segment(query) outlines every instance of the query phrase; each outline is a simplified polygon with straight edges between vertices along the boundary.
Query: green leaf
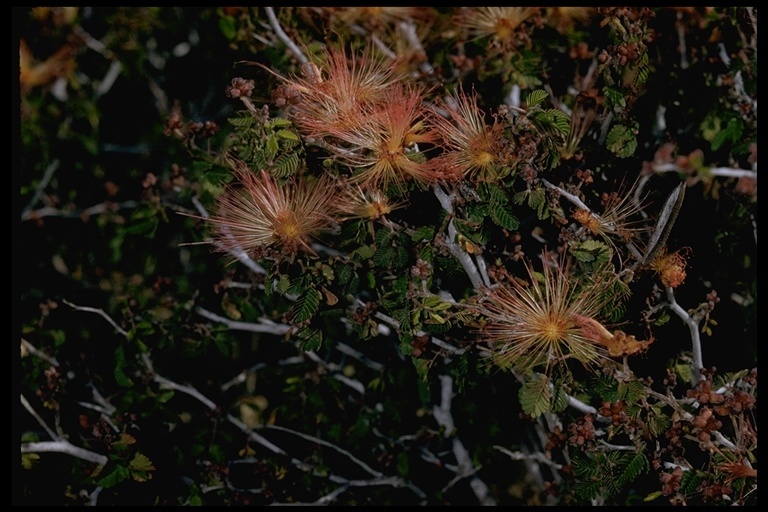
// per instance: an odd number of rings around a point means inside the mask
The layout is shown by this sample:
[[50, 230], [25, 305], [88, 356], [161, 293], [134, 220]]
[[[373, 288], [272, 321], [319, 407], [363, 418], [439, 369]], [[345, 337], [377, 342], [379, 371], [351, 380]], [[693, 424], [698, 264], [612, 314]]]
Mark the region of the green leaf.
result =
[[611, 109], [622, 109], [626, 107], [626, 101], [623, 93], [616, 89], [609, 87], [605, 87], [604, 90], [605, 97], [607, 101], [607, 106]]
[[23, 453], [21, 457], [21, 461], [23, 469], [31, 469], [33, 466], [40, 458], [39, 454], [35, 453]]
[[292, 125], [292, 122], [290, 120], [283, 118], [278, 117], [273, 119], [272, 119], [270, 123], [272, 127], [279, 128], [284, 128]]
[[618, 124], [612, 127], [607, 136], [606, 141], [606, 148], [620, 158], [625, 158], [633, 155], [637, 147], [637, 141], [635, 133], [636, 128]]
[[579, 261], [585, 263], [594, 263], [598, 266], [607, 262], [610, 257], [610, 249], [608, 245], [601, 241], [597, 240], [586, 240], [579, 243], [574, 243], [569, 246], [569, 252]]
[[499, 187], [489, 183], [488, 189], [490, 197], [491, 203], [501, 205], [507, 205], [509, 201], [509, 197], [506, 191]]
[[663, 495], [662, 491], [654, 491], [649, 494], [645, 497], [643, 499], [644, 502], [650, 502], [662, 497]]
[[272, 171], [272, 175], [277, 178], [285, 178], [294, 174], [298, 168], [300, 163], [299, 156], [295, 153], [284, 153], [275, 160]]
[[144, 455], [144, 454], [137, 452], [129, 463], [129, 468], [134, 471], [151, 471], [156, 469], [149, 458]]
[[231, 41], [235, 40], [237, 34], [236, 21], [234, 17], [230, 16], [221, 16], [218, 21], [219, 28], [227, 40]]
[[126, 232], [133, 235], [143, 236], [149, 238], [153, 238], [159, 224], [159, 220], [155, 211], [148, 208], [141, 208], [134, 211], [131, 216], [131, 224], [126, 227]]
[[306, 351], [314, 351], [321, 348], [323, 340], [323, 333], [321, 330], [314, 328], [307, 328], [301, 330], [297, 335], [300, 340], [300, 349]]
[[424, 240], [432, 240], [435, 235], [435, 231], [434, 227], [430, 226], [422, 226], [414, 231], [411, 235], [411, 240], [414, 242], [418, 242]]
[[337, 280], [338, 284], [343, 286], [347, 284], [351, 281], [354, 271], [353, 267], [351, 265], [341, 264], [336, 268], [336, 272]]
[[564, 389], [560, 384], [556, 384], [554, 388], [554, 397], [553, 395], [551, 410], [554, 412], [561, 412], [565, 410], [568, 406], [568, 395]]
[[514, 215], [511, 209], [506, 206], [492, 204], [489, 211], [491, 219], [499, 226], [511, 231], [518, 229], [519, 225], [519, 221]]
[[130, 470], [126, 467], [122, 466], [116, 466], [114, 470], [102, 478], [98, 480], [97, 485], [104, 488], [109, 488], [113, 487], [119, 483], [130, 478], [131, 476]]
[[718, 151], [725, 142], [737, 142], [742, 137], [744, 125], [741, 119], [733, 117], [729, 120], [725, 128], [717, 133], [711, 143], [711, 147], [713, 151]]
[[115, 366], [113, 372], [115, 378], [118, 385], [122, 387], [129, 387], [133, 386], [133, 382], [125, 373], [123, 369], [126, 363], [124, 350], [123, 346], [118, 346], [115, 350]]
[[522, 408], [525, 413], [535, 418], [549, 411], [551, 407], [551, 399], [550, 380], [546, 375], [535, 373], [525, 383], [519, 392], [519, 397]]
[[311, 319], [317, 311], [320, 305], [322, 298], [322, 293], [312, 287], [300, 295], [294, 306], [293, 323], [302, 323]]
[[235, 127], [240, 128], [248, 129], [256, 122], [254, 118], [249, 115], [242, 117], [227, 118], [227, 121]]
[[277, 137], [273, 134], [267, 137], [266, 144], [266, 156], [268, 160], [274, 159], [279, 149], [279, 145]]
[[546, 112], [552, 125], [555, 129], [558, 132], [564, 137], [568, 136], [570, 132], [570, 117], [564, 112], [558, 109], [549, 109], [544, 112]]
[[475, 203], [467, 205], [467, 221], [477, 224], [479, 226], [483, 221], [488, 212], [491, 203], [483, 202], [481, 203]]
[[544, 101], [548, 97], [548, 93], [546, 91], [539, 89], [530, 92], [527, 97], [525, 101], [526, 104], [529, 109], [538, 105]]
[[279, 138], [289, 140], [295, 141], [299, 141], [300, 140], [297, 134], [290, 130], [281, 129], [276, 132], [276, 134]]
[[542, 220], [548, 218], [549, 214], [547, 202], [546, 193], [543, 188], [539, 188], [530, 191], [528, 195], [528, 205], [532, 208], [537, 211], [537, 217]]
[[625, 463], [627, 467], [625, 467], [616, 482], [620, 485], [624, 485], [632, 482], [638, 478], [641, 474], [646, 473], [649, 469], [649, 462], [646, 456], [642, 453], [627, 453], [622, 459], [622, 467]]
[[290, 287], [290, 279], [287, 274], [282, 274], [278, 280], [275, 286], [276, 291], [281, 295], [285, 295]]

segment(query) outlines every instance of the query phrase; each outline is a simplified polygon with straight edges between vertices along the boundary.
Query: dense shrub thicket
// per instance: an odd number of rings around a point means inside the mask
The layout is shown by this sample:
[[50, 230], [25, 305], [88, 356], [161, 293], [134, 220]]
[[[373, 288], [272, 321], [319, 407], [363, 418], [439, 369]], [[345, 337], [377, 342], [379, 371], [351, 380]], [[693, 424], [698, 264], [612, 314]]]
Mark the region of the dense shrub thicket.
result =
[[14, 317], [21, 354], [15, 375], [16, 503], [30, 505], [240, 505], [279, 504], [407, 505], [747, 505], [756, 503], [757, 8], [396, 7], [166, 8], [40, 7], [13, 12], [19, 47], [19, 144], [15, 150], [19, 224], [14, 229]]

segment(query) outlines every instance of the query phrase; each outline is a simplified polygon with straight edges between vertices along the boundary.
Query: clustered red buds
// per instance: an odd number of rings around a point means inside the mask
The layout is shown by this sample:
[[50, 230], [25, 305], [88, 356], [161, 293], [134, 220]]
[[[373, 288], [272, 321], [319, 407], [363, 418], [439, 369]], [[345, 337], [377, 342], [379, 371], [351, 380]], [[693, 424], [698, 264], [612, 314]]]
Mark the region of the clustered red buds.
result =
[[235, 99], [243, 97], [246, 98], [250, 98], [255, 85], [255, 81], [248, 79], [244, 79], [240, 77], [236, 77], [232, 79], [232, 85], [226, 88], [225, 93], [227, 97]]
[[679, 491], [683, 472], [682, 468], [680, 466], [676, 466], [671, 473], [661, 473], [660, 479], [663, 484], [662, 493], [666, 496], [668, 496]]
[[693, 433], [697, 434], [698, 439], [703, 442], [709, 441], [711, 438], [711, 433], [718, 430], [723, 426], [722, 422], [715, 417], [712, 409], [708, 407], [703, 407], [700, 411], [698, 416], [692, 421], [694, 428]]
[[712, 390], [712, 382], [709, 380], [703, 380], [698, 383], [695, 389], [689, 390], [686, 393], [689, 398], [694, 398], [701, 404], [720, 404], [725, 400], [723, 395]]
[[595, 439], [594, 417], [591, 413], [578, 419], [576, 423], [571, 423], [568, 428], [571, 435], [568, 441], [572, 444], [579, 446], [581, 446], [590, 441]]
[[598, 412], [602, 416], [611, 418], [611, 422], [615, 427], [626, 422], [628, 418], [625, 411], [625, 405], [623, 401], [611, 402], [607, 401], [603, 401], [602, 405]]

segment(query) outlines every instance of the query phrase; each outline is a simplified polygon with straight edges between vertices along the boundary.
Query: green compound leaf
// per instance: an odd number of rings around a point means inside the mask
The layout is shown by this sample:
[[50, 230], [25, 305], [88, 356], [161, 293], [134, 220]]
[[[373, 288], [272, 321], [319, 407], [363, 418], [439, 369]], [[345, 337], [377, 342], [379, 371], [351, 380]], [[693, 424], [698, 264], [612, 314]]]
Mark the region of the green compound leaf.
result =
[[276, 155], [279, 149], [279, 143], [276, 135], [272, 134], [267, 138], [266, 143], [266, 155], [267, 159], [272, 160]]
[[322, 298], [322, 293], [312, 287], [300, 295], [294, 306], [293, 323], [302, 323], [311, 319], [317, 311], [320, 305]]
[[321, 348], [323, 340], [323, 333], [321, 330], [314, 328], [309, 328], [305, 329], [302, 329], [297, 335], [300, 340], [300, 349], [306, 351], [314, 351]]
[[275, 160], [272, 173], [275, 178], [285, 178], [294, 174], [298, 168], [300, 163], [300, 159], [296, 153], [284, 153]]
[[411, 235], [411, 240], [414, 242], [418, 242], [424, 240], [433, 240], [435, 233], [435, 229], [431, 226], [422, 226], [414, 231]]
[[530, 92], [525, 101], [526, 104], [529, 109], [538, 105], [544, 101], [548, 97], [548, 93], [546, 91], [539, 89]]
[[583, 263], [593, 263], [599, 265], [605, 264], [610, 259], [610, 249], [608, 245], [601, 241], [595, 240], [586, 240], [583, 242], [574, 244], [570, 246], [570, 253], [579, 261]]
[[545, 111], [551, 122], [556, 131], [560, 133], [563, 137], [567, 137], [570, 132], [570, 118], [567, 114], [562, 111], [558, 109], [548, 109]]
[[276, 134], [279, 138], [287, 140], [298, 141], [300, 140], [297, 134], [290, 130], [281, 129], [276, 132]]
[[637, 147], [636, 131], [636, 127], [630, 127], [619, 124], [613, 126], [609, 132], [606, 139], [606, 148], [620, 158], [625, 158], [633, 155]]
[[143, 454], [137, 452], [129, 463], [129, 467], [131, 471], [133, 480], [141, 482], [151, 479], [152, 475], [150, 472], [156, 469], [149, 458]]
[[533, 376], [527, 380], [519, 392], [519, 399], [524, 412], [534, 418], [539, 416], [550, 410], [551, 406], [551, 397], [550, 380], [546, 375], [540, 374], [533, 374]]
[[506, 206], [492, 204], [489, 211], [491, 219], [495, 223], [501, 227], [511, 231], [517, 230], [519, 226], [519, 222], [510, 209]]
[[620, 474], [618, 484], [623, 485], [632, 482], [638, 478], [641, 474], [646, 473], [649, 469], [649, 462], [646, 456], [642, 453], [627, 453], [620, 462], [620, 467], [626, 464], [623, 474]]

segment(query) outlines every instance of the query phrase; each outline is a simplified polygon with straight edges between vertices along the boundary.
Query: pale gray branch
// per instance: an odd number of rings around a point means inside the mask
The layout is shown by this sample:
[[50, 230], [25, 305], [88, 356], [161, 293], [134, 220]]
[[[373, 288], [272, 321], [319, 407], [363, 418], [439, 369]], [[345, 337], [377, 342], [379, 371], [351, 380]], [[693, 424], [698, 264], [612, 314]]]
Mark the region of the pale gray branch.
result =
[[45, 422], [37, 413], [32, 407], [26, 398], [25, 399], [24, 394], [20, 395], [20, 400], [25, 409], [30, 413], [48, 434], [52, 439], [56, 440], [60, 440], [60, 438]]
[[[440, 426], [444, 428], [445, 436], [452, 438], [453, 453], [457, 461], [458, 467], [456, 472], [460, 475], [473, 475], [476, 470], [468, 452], [459, 438], [455, 433], [455, 426], [451, 412], [451, 404], [453, 396], [453, 378], [447, 375], [439, 375], [441, 385], [440, 404], [433, 406], [433, 415]], [[491, 497], [489, 488], [478, 476], [472, 476], [469, 483], [479, 502], [483, 505], [496, 505], [496, 501]]]
[[43, 191], [53, 177], [53, 175], [58, 168], [60, 163], [58, 159], [51, 162], [46, 168], [42, 177], [38, 183], [28, 205], [23, 209], [21, 216], [22, 220], [25, 220], [25, 216], [30, 212], [32, 208], [38, 201], [42, 195]]
[[303, 53], [284, 31], [280, 25], [278, 20], [272, 7], [264, 7], [271, 25], [277, 36], [289, 49], [299, 61], [302, 64], [309, 62], [307, 58]]
[[133, 208], [137, 206], [138, 202], [130, 200], [120, 203], [103, 202], [80, 211], [72, 211], [62, 210], [52, 207], [45, 207], [35, 210], [30, 210], [22, 213], [21, 220], [25, 221], [47, 217], [78, 218], [83, 219], [93, 215], [117, 211], [121, 209]]
[[21, 338], [21, 346], [23, 350], [25, 350], [31, 354], [36, 356], [46, 361], [54, 367], [58, 367], [59, 365], [58, 361], [54, 358], [43, 352], [38, 349], [24, 338]]
[[65, 440], [57, 440], [59, 441], [25, 443], [21, 445], [21, 453], [33, 453], [54, 452], [67, 454], [86, 461], [96, 463], [100, 465], [106, 465], [108, 461], [107, 456], [93, 452], [89, 450], [76, 446]]
[[259, 323], [235, 321], [216, 314], [208, 310], [198, 306], [195, 310], [200, 315], [208, 319], [224, 325], [231, 330], [237, 330], [261, 333], [266, 333], [270, 334], [283, 335], [291, 331], [293, 327], [289, 325], [276, 323], [266, 318], [261, 318]]
[[[445, 245], [454, 257], [460, 262], [468, 276], [474, 288], [478, 289], [482, 286], [484, 281], [480, 274], [477, 266], [469, 254], [460, 247], [455, 241], [458, 233], [454, 225], [453, 217], [448, 224], [448, 233], [444, 240]], [[446, 193], [439, 184], [433, 184], [433, 191], [444, 210], [450, 215], [454, 215], [453, 200], [453, 196]]]
[[[455, 354], [463, 354], [466, 350], [455, 347], [444, 341], [424, 331], [420, 330], [415, 333], [418, 336], [426, 336], [430, 337], [431, 342], [441, 348]], [[374, 313], [374, 317], [388, 324], [397, 330], [399, 328], [399, 324], [394, 318], [390, 317], [383, 313], [378, 311]]]
[[78, 306], [62, 298], [62, 302], [63, 302], [78, 311], [89, 312], [95, 313], [101, 316], [109, 322], [118, 333], [127, 338], [129, 334], [117, 324], [110, 316], [105, 313], [102, 309], [84, 306]]
[[523, 461], [531, 460], [540, 463], [544, 464], [558, 470], [562, 470], [563, 466], [546, 457], [543, 453], [539, 452], [528, 454], [517, 451], [513, 452], [499, 445], [492, 446], [497, 450], [509, 456], [512, 460]]
[[689, 329], [692, 343], [693, 360], [692, 371], [693, 380], [692, 384], [696, 384], [704, 378], [700, 370], [704, 368], [703, 359], [699, 329], [699, 325], [676, 301], [673, 287], [667, 287], [666, 291], [668, 302], [668, 307], [679, 317], [680, 317]]
[[275, 425], [267, 425], [263, 427], [266, 430], [275, 430], [288, 433], [312, 442], [332, 449], [348, 458], [358, 466], [370, 474], [376, 477], [380, 477], [384, 476], [382, 473], [373, 469], [367, 464], [356, 457], [348, 451], [336, 445], [319, 438], [290, 429]]

